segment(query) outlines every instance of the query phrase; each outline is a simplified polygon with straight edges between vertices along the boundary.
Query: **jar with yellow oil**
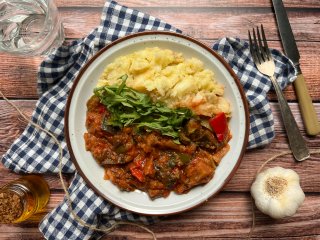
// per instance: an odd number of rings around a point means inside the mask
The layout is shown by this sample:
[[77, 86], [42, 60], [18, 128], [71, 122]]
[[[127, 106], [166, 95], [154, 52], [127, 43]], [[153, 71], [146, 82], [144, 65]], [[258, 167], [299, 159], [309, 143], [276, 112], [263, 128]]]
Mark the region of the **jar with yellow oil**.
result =
[[28, 175], [22, 177], [17, 180], [11, 182], [0, 188], [0, 223], [19, 223], [31, 218], [35, 214], [43, 211], [49, 200], [50, 195], [50, 191], [47, 183], [43, 177], [39, 175]]

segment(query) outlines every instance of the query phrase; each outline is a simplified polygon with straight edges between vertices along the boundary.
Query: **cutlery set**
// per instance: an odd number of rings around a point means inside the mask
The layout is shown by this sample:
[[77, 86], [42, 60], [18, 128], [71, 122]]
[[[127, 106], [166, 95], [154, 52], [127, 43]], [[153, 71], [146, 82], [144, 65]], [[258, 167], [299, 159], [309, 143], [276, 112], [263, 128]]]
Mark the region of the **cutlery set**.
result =
[[[298, 161], [302, 161], [309, 158], [310, 154], [305, 141], [300, 132], [293, 115], [280, 87], [274, 76], [275, 66], [273, 59], [269, 50], [263, 26], [262, 24], [260, 31], [258, 27], [252, 30], [252, 36], [249, 30], [248, 33], [250, 48], [250, 52], [256, 66], [260, 72], [270, 78], [278, 98], [280, 110], [284, 126], [287, 134], [290, 147], [294, 157]], [[297, 70], [297, 79], [293, 82], [299, 103], [302, 116], [306, 130], [308, 135], [314, 136], [320, 133], [320, 125], [318, 121], [316, 113], [303, 76], [301, 71], [299, 62], [300, 56], [282, 0], [272, 0], [275, 11], [278, 26], [285, 54], [292, 60]]]

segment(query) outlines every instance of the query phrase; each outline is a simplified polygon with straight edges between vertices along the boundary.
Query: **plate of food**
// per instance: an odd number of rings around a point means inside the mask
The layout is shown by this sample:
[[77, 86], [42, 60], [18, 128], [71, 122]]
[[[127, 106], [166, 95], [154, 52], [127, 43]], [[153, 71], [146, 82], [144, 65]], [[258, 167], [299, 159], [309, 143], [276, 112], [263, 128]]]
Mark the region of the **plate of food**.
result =
[[68, 149], [78, 172], [86, 182], [97, 194], [121, 208], [141, 214], [150, 215], [165, 215], [179, 213], [190, 209], [202, 203], [219, 192], [232, 177], [239, 165], [245, 150], [248, 139], [249, 125], [248, 109], [246, 99], [239, 81], [227, 63], [216, 53], [204, 44], [188, 36], [170, 32], [149, 31], [126, 36], [109, 44], [92, 57], [81, 70], [74, 83], [67, 100], [65, 119], [65, 132]]

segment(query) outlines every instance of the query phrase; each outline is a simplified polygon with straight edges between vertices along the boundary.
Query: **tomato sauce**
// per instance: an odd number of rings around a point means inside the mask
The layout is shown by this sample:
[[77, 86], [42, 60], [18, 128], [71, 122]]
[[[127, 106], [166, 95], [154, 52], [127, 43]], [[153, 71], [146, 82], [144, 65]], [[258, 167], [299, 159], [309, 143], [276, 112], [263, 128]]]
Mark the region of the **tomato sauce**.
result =
[[110, 113], [100, 102], [98, 97], [93, 96], [87, 103], [87, 114], [86, 123], [87, 131], [84, 135], [86, 150], [91, 152], [96, 161], [105, 169], [105, 179], [110, 181], [124, 191], [133, 191], [137, 189], [144, 191], [152, 198], [162, 197], [166, 197], [173, 191], [178, 194], [186, 193], [193, 187], [209, 182], [213, 177], [215, 170], [221, 159], [229, 150], [228, 142], [231, 137], [230, 132], [225, 142], [218, 141], [215, 135], [209, 130], [202, 126], [198, 120], [190, 120], [186, 125], [181, 133], [181, 144], [175, 143], [172, 138], [162, 135], [155, 131], [137, 131], [132, 127], [125, 127], [121, 129], [103, 127], [103, 123], [104, 119], [110, 117]]

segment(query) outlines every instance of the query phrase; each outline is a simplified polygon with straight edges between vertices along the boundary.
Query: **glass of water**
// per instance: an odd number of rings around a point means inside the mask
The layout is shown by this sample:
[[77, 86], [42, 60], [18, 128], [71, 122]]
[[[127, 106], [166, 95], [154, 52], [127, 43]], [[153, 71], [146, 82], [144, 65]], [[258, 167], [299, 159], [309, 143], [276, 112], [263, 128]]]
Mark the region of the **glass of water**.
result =
[[64, 40], [64, 30], [56, 7], [53, 0], [0, 0], [0, 52], [5, 52], [18, 55], [30, 56], [43, 55], [47, 55], [62, 44]]

